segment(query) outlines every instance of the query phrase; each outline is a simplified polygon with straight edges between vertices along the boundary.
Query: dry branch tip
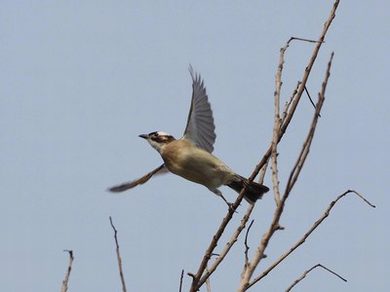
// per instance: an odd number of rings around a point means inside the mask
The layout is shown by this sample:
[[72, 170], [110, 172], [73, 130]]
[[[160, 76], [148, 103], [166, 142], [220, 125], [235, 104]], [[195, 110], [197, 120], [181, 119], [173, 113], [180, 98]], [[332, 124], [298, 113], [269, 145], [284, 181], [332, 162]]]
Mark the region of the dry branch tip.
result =
[[66, 274], [64, 280], [62, 281], [61, 292], [67, 292], [68, 288], [69, 281], [70, 275], [72, 269], [72, 265], [74, 258], [73, 250], [67, 250], [67, 249], [63, 251], [66, 252], [69, 254], [69, 262]]
[[376, 208], [376, 205], [373, 204], [369, 201], [362, 195], [358, 192], [354, 190], [353, 190], [350, 189], [346, 191], [349, 193], [353, 193], [363, 200], [366, 204], [373, 208]]
[[286, 289], [286, 292], [287, 292], [291, 291], [294, 286], [295, 286], [301, 281], [312, 271], [317, 268], [321, 268], [332, 274], [336, 276], [341, 280], [345, 282], [347, 282], [347, 280], [337, 273], [332, 270], [321, 264], [316, 264], [309, 269], [307, 270], [298, 278]]
[[125, 292], [127, 291], [124, 276], [122, 265], [122, 260], [120, 254], [119, 242], [118, 241], [117, 234], [118, 232], [113, 223], [112, 217], [110, 215], [109, 218], [110, 224], [114, 232], [114, 238], [116, 246], [116, 251], [118, 266], [120, 278], [122, 286], [122, 291]]
[[183, 281], [184, 273], [184, 269], [182, 269], [181, 272], [179, 286], [179, 292], [182, 292]]

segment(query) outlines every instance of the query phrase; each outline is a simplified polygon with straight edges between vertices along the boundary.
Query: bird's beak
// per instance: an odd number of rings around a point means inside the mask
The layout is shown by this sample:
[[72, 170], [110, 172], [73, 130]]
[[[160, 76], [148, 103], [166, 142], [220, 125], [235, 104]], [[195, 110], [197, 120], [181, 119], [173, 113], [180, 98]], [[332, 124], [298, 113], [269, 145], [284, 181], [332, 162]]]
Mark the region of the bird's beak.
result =
[[142, 138], [144, 139], [147, 139], [148, 137], [148, 135], [146, 134], [142, 134], [138, 136]]

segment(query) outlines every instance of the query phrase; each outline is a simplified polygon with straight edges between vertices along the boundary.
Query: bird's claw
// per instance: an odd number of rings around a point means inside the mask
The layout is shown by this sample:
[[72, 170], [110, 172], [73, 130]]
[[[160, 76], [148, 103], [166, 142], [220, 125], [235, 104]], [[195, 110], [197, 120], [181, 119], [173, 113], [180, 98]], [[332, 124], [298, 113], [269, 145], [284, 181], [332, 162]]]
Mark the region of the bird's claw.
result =
[[234, 203], [226, 202], [228, 206], [229, 210], [229, 211], [233, 211], [234, 213], [238, 213], [238, 211], [234, 209]]

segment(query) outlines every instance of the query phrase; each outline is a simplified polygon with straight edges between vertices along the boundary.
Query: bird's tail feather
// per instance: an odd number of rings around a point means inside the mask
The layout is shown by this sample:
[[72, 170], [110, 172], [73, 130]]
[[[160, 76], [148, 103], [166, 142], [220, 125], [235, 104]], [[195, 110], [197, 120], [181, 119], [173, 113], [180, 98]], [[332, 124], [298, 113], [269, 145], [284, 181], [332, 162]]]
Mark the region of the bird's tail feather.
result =
[[250, 203], [252, 204], [256, 202], [256, 200], [261, 199], [263, 194], [269, 191], [269, 188], [261, 184], [254, 182], [250, 182], [245, 178], [241, 176], [237, 175], [231, 182], [227, 184], [227, 185], [238, 193], [240, 193], [242, 189], [246, 186], [246, 190], [244, 194], [244, 198]]

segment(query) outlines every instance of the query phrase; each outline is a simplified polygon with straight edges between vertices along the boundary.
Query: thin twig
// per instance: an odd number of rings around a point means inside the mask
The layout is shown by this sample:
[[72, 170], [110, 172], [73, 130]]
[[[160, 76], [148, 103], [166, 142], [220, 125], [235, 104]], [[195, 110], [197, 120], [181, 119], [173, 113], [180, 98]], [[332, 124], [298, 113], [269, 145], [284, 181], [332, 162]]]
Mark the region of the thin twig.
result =
[[347, 282], [348, 281], [337, 273], [326, 267], [321, 264], [316, 264], [309, 269], [307, 270], [298, 278], [286, 289], [286, 292], [287, 292], [291, 291], [294, 286], [295, 286], [301, 281], [312, 271], [317, 268], [321, 268], [336, 276], [340, 279], [345, 282]]
[[66, 292], [68, 291], [68, 287], [70, 275], [72, 268], [72, 266], [74, 258], [73, 250], [64, 250], [64, 252], [68, 252], [69, 256], [69, 262], [66, 274], [64, 280], [62, 281], [61, 292]]
[[260, 275], [253, 279], [247, 288], [249, 288], [269, 274], [270, 272], [296, 250], [299, 246], [303, 244], [306, 240], [330, 214], [331, 211], [337, 202], [342, 198], [348, 194], [353, 193], [361, 199], [368, 205], [373, 208], [376, 207], [366, 199], [359, 193], [353, 190], [347, 190], [336, 198], [334, 201], [332, 201], [322, 215], [310, 228], [303, 236], [303, 237], [296, 242], [289, 250], [282, 255], [264, 271]]
[[[296, 37], [291, 37], [291, 40], [297, 40], [307, 42], [313, 43], [317, 43], [320, 41], [316, 40], [313, 40], [304, 38]], [[324, 41], [321, 42], [324, 43]]]
[[184, 273], [184, 269], [182, 269], [180, 278], [179, 291], [180, 292], [182, 292], [183, 279]]
[[250, 247], [249, 248], [248, 242], [248, 238], [249, 232], [254, 222], [254, 220], [252, 220], [249, 225], [246, 232], [245, 237], [244, 243], [245, 249], [244, 253], [245, 255], [245, 261], [244, 265], [247, 265], [249, 261], [249, 257], [248, 255]]
[[362, 195], [356, 191], [354, 190], [348, 190], [348, 191], [353, 193], [359, 197], [367, 204], [371, 207], [374, 208], [376, 208], [376, 206], [370, 202]]
[[[308, 97], [310, 102], [314, 108], [315, 110], [315, 105], [313, 100], [312, 99], [310, 94], [306, 86], [305, 85], [304, 90], [305, 92]], [[320, 117], [321, 117], [320, 113], [319, 116]]]
[[120, 254], [120, 250], [118, 241], [117, 236], [117, 230], [114, 225], [111, 216], [109, 216], [110, 223], [112, 228], [114, 231], [114, 236], [116, 247], [116, 252], [118, 265], [120, 277], [121, 282], [122, 286], [122, 291], [125, 292], [126, 292], [126, 285], [123, 272], [122, 265], [122, 260]]

